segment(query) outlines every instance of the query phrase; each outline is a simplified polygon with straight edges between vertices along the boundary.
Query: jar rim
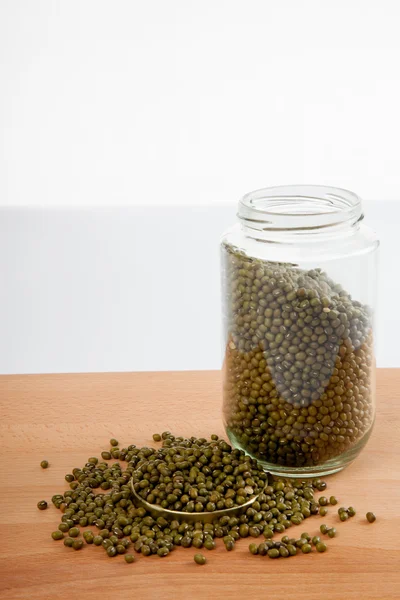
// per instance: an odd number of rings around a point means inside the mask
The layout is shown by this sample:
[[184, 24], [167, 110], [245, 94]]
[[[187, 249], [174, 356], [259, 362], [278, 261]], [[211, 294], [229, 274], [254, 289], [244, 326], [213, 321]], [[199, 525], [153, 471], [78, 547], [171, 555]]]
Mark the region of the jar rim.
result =
[[363, 218], [361, 200], [359, 196], [348, 190], [332, 186], [312, 185], [285, 185], [258, 189], [243, 196], [239, 201], [238, 214], [239, 219], [248, 227], [259, 230], [310, 230], [340, 225], [344, 223], [355, 224]]

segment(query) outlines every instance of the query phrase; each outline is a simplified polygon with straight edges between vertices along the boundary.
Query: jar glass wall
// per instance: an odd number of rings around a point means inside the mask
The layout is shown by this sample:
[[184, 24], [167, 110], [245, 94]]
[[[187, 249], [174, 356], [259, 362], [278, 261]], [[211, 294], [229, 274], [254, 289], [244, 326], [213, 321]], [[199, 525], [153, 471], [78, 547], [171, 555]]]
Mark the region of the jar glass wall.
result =
[[361, 223], [363, 216], [360, 198], [348, 191], [320, 186], [289, 186], [261, 190], [246, 195], [239, 203], [239, 223], [224, 235], [221, 243], [224, 346], [223, 381], [223, 412], [226, 431], [233, 445], [242, 449], [263, 463], [266, 469], [277, 474], [299, 477], [327, 474], [340, 470], [354, 460], [369, 438], [374, 421], [375, 401], [374, 319], [378, 242], [373, 232]]

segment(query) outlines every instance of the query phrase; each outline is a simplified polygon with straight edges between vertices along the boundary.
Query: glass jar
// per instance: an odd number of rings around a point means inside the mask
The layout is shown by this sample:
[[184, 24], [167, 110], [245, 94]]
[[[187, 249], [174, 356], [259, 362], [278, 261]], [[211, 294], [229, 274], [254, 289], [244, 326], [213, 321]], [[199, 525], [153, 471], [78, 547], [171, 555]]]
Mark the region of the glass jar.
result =
[[284, 476], [298, 477], [326, 475], [341, 470], [353, 461], [367, 442], [373, 427], [375, 411], [374, 311], [376, 299], [377, 252], [379, 243], [374, 233], [362, 223], [363, 216], [360, 198], [346, 190], [320, 186], [286, 186], [259, 190], [245, 195], [239, 202], [239, 222], [223, 236], [221, 244], [224, 345], [223, 386], [223, 415], [227, 434], [233, 445], [261, 461], [268, 471]]

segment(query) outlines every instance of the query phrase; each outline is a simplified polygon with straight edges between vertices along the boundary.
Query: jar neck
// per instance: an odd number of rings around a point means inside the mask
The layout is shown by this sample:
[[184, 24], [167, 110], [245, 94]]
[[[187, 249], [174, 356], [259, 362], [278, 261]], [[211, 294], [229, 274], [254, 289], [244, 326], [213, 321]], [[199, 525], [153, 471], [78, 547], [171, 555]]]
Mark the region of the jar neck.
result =
[[354, 193], [339, 188], [324, 186], [297, 185], [295, 186], [281, 186], [257, 190], [246, 195], [239, 201], [238, 216], [242, 227], [248, 236], [260, 239], [272, 240], [286, 239], [293, 236], [307, 238], [316, 236], [321, 237], [351, 234], [357, 230], [360, 222], [363, 218], [361, 199]]

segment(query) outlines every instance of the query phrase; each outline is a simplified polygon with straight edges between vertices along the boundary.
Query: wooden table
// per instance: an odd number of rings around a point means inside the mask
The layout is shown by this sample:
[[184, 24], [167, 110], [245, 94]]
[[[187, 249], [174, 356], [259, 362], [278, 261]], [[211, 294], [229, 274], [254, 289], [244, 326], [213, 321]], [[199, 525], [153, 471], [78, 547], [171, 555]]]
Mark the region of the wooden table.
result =
[[[151, 444], [152, 433], [168, 429], [177, 434], [202, 436], [212, 432], [222, 434], [220, 376], [218, 372], [139, 373], [18, 376], [0, 376], [0, 447], [2, 451], [0, 466], [0, 600], [92, 599], [103, 598], [124, 599], [251, 598], [342, 599], [400, 599], [400, 404], [400, 370], [380, 370], [378, 374], [378, 409], [375, 430], [364, 452], [346, 471], [328, 478], [328, 492], [337, 496], [341, 505], [355, 505], [357, 516], [344, 523], [340, 523], [335, 509], [331, 508], [327, 517], [312, 517], [296, 531], [316, 534], [322, 521], [338, 527], [338, 537], [328, 541], [329, 548], [326, 554], [298, 555], [292, 559], [275, 561], [248, 553], [249, 539], [238, 542], [235, 551], [228, 554], [220, 542], [215, 552], [203, 551], [209, 562], [203, 567], [193, 562], [194, 549], [178, 548], [167, 559], [139, 557], [134, 564], [126, 564], [121, 556], [110, 560], [102, 549], [87, 545], [78, 553], [51, 539], [50, 533], [57, 528], [61, 514], [52, 505], [47, 511], [38, 511], [36, 503], [68, 488], [63, 475], [108, 447], [108, 440], [115, 436], [122, 444]], [[365, 513], [370, 510], [377, 512], [377, 522], [367, 524]], [[51, 462], [47, 471], [40, 468], [42, 458]]]

